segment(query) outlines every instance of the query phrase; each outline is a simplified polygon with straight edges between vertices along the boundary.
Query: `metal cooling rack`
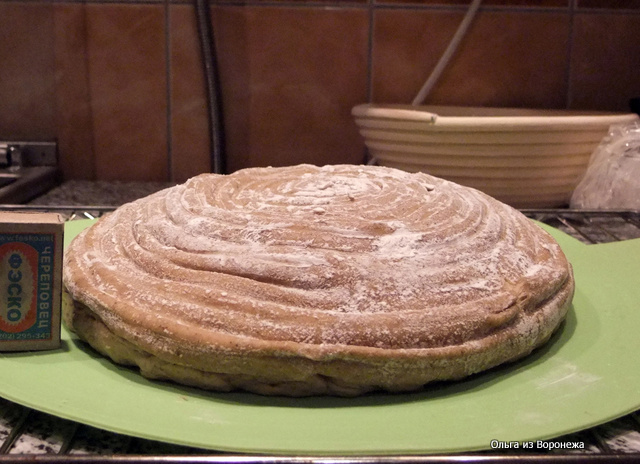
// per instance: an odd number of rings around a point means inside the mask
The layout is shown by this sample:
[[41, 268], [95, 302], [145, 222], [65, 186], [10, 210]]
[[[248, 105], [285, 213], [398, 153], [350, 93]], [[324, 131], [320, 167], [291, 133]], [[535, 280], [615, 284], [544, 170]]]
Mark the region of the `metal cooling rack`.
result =
[[[583, 450], [546, 449], [506, 454], [498, 450], [478, 453], [440, 456], [342, 457], [313, 457], [238, 455], [168, 444], [121, 435], [52, 416], [0, 398], [0, 462], [51, 462], [92, 463], [96, 462], [151, 463], [192, 463], [321, 464], [355, 464], [461, 462], [495, 463], [510, 462], [541, 463], [546, 462], [640, 462], [640, 412], [635, 412], [619, 419], [584, 431], [550, 440], [554, 442], [581, 442], [585, 445]], [[587, 244], [603, 243], [640, 238], [640, 211], [581, 211], [564, 209], [546, 210], [523, 210], [524, 214], [533, 219], [550, 225]], [[40, 211], [59, 212], [66, 220], [93, 219], [111, 211], [115, 207], [93, 206], [64, 206], [0, 205], [0, 211]]]
[[526, 216], [552, 226], [585, 243], [590, 244], [605, 243], [640, 238], [640, 211], [618, 210], [573, 210], [565, 209], [543, 210], [521, 210]]

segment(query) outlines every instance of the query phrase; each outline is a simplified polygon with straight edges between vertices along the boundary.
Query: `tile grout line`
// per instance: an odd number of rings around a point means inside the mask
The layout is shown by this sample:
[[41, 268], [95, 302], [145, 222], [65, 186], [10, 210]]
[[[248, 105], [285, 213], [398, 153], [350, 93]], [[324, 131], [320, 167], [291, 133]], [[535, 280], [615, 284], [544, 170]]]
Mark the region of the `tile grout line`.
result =
[[[226, 6], [290, 8], [326, 8], [349, 9], [390, 9], [413, 10], [463, 10], [468, 6], [464, 4], [450, 3], [435, 4], [395, 3], [379, 3], [374, 0], [358, 1], [339, 1], [341, 0], [300, 2], [293, 0], [272, 0], [268, 1], [256, 0], [250, 1], [234, 0], [214, 1], [219, 6]], [[616, 8], [594, 7], [580, 7], [575, 0], [569, 0], [568, 6], [537, 6], [513, 4], [484, 4], [483, 9], [487, 11], [530, 12], [541, 12], [578, 11], [589, 14], [635, 14], [640, 13], [640, 8]], [[154, 4], [158, 5], [166, 3], [188, 5], [190, 0], [0, 0], [0, 3], [74, 3], [97, 4]]]
[[374, 0], [368, 0], [368, 32], [367, 55], [367, 100], [370, 104], [373, 99], [373, 68], [374, 70], [373, 62], [374, 50], [373, 52], [374, 42], [375, 10]]
[[168, 180], [172, 181], [174, 177], [173, 172], [173, 154], [172, 143], [173, 139], [172, 134], [172, 86], [171, 63], [171, 25], [170, 0], [164, 0], [165, 16], [165, 62], [166, 84], [166, 127], [167, 135], [166, 139], [167, 147], [167, 158]]
[[574, 42], [575, 38], [574, 27], [577, 2], [579, 0], [571, 0], [569, 3], [569, 9], [568, 13], [569, 17], [569, 22], [568, 41], [566, 53], [567, 56], [565, 72], [566, 91], [565, 108], [570, 110], [573, 98], [573, 87], [572, 83], [573, 71], [573, 62]]
[[[268, 1], [254, 0], [247, 1], [237, 0], [219, 0], [214, 2], [220, 6], [264, 7], [285, 8], [326, 8], [349, 9], [390, 9], [413, 10], [461, 10], [467, 7], [463, 4], [452, 3], [434, 4], [394, 3], [378, 3], [374, 0], [367, 0], [363, 2], [334, 0], [330, 1], [322, 1], [298, 2], [294, 0], [272, 0]], [[632, 7], [625, 8], [605, 7], [581, 7], [577, 4], [577, 0], [569, 0], [568, 6], [545, 6], [485, 4], [482, 8], [486, 11], [531, 12], [552, 12], [567, 11], [598, 15], [603, 14], [612, 14], [631, 15], [640, 14], [640, 8]], [[151, 4], [160, 5], [165, 3], [189, 5], [189, 0], [0, 0], [0, 3], [72, 3], [95, 4]]]
[[[315, 8], [348, 9], [408, 10], [453, 11], [464, 10], [465, 5], [456, 3], [446, 4], [382, 3], [376, 3], [376, 0], [366, 0], [365, 2], [336, 0], [330, 1], [298, 2], [289, 0], [254, 1], [229, 0], [214, 2], [219, 6], [282, 8], [290, 8], [311, 9]], [[497, 12], [502, 11], [512, 13], [555, 13], [563, 11], [579, 12], [583, 14], [602, 15], [635, 15], [640, 14], [640, 8], [632, 7], [625, 8], [603, 7], [581, 7], [576, 4], [578, 0], [569, 0], [568, 6], [540, 6], [488, 4], [483, 5], [483, 10], [490, 12]], [[160, 5], [167, 3], [171, 5], [190, 5], [189, 0], [0, 0], [0, 3], [55, 3], [107, 4], [135, 5], [139, 4]]]

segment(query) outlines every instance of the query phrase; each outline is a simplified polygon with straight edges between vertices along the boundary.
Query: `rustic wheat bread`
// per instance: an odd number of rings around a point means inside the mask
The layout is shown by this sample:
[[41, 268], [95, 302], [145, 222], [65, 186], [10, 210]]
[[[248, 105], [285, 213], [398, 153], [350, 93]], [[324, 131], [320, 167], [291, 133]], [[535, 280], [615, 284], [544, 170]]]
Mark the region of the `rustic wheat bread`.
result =
[[240, 389], [259, 393], [297, 396], [323, 394], [350, 396], [376, 390], [410, 391], [432, 381], [457, 379], [524, 356], [548, 340], [566, 316], [575, 286], [570, 265], [552, 237], [517, 211], [477, 191], [423, 174], [412, 174], [384, 167], [346, 165], [319, 167], [303, 166], [246, 169], [227, 176], [205, 174], [119, 208], [76, 237], [65, 254], [65, 323], [83, 339], [115, 362], [139, 366], [143, 375], [221, 391]]

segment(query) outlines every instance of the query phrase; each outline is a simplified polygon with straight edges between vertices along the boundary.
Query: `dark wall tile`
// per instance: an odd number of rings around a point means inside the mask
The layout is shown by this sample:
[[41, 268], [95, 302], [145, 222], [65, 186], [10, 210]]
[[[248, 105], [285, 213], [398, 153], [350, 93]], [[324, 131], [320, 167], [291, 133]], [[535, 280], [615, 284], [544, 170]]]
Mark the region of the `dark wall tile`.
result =
[[627, 9], [640, 10], [640, 0], [577, 0], [578, 8], [589, 8], [612, 9]]
[[354, 6], [360, 6], [368, 3], [370, 0], [294, 0], [293, 2], [290, 0], [212, 0], [212, 3], [223, 5], [228, 4], [248, 6], [260, 6], [264, 5], [273, 6], [283, 6], [287, 7], [296, 6], [308, 6], [316, 8], [320, 5], [331, 7], [348, 8]]
[[350, 113], [351, 107], [366, 100], [368, 17], [366, 11], [357, 9], [225, 7], [220, 6], [213, 11], [219, 53], [228, 147], [228, 169], [232, 171], [248, 166], [283, 165], [302, 163], [320, 164], [361, 162], [363, 158], [363, 145]]
[[[531, 7], [561, 7], [568, 8], [570, 0], [484, 0], [481, 5], [488, 6]], [[375, 0], [376, 4], [413, 5], [470, 5], [471, 0]]]
[[96, 175], [101, 179], [140, 180], [168, 180], [167, 139], [167, 100], [165, 26], [164, 6], [140, 4], [87, 4], [89, 73], [94, 133], [94, 146], [96, 161]]
[[573, 56], [571, 62], [571, 94], [570, 102], [572, 107], [583, 109], [598, 109], [624, 111], [629, 111], [629, 98], [640, 97], [640, 67], [638, 66], [640, 54], [640, 42], [637, 38], [640, 27], [640, 15], [598, 14], [578, 14], [575, 19]]
[[200, 46], [192, 5], [172, 5], [170, 13], [170, 50], [171, 146], [171, 179], [177, 182], [182, 182], [195, 175], [205, 172], [211, 172], [212, 168], [209, 157], [208, 118], [204, 74]]
[[223, 122], [225, 132], [226, 168], [228, 172], [255, 165], [256, 147], [252, 137], [257, 116], [252, 114], [253, 94], [252, 85], [257, 79], [256, 72], [251, 69], [256, 58], [250, 53], [255, 53], [257, 48], [251, 31], [253, 22], [258, 21], [244, 8], [219, 6], [212, 10], [212, 22], [216, 39], [219, 75], [222, 92]]
[[[0, 58], [0, 137], [58, 138], [61, 166], [67, 178], [180, 181], [209, 169], [208, 124], [200, 53], [191, 3], [186, 0], [80, 2], [0, 0]], [[212, 0], [212, 15], [222, 88], [229, 172], [251, 166], [294, 164], [304, 162], [318, 164], [363, 161], [363, 144], [350, 115], [351, 107], [368, 99], [369, 18], [374, 17], [371, 59], [373, 101], [410, 103], [439, 59], [463, 17], [468, 0], [330, 0], [291, 2], [287, 0]], [[429, 103], [496, 106], [555, 107], [626, 110], [629, 97], [637, 97], [640, 78], [635, 64], [640, 53], [637, 40], [639, 0], [575, 0], [577, 9], [571, 10], [569, 0], [485, 0], [470, 32], [428, 99]]]
[[79, 179], [95, 179], [95, 154], [93, 148], [93, 125], [91, 107], [91, 96], [89, 84], [86, 19], [86, 5], [78, 3], [55, 3], [54, 14], [55, 33], [54, 31], [56, 77], [55, 82], [56, 110], [56, 132], [58, 143], [60, 168], [66, 178]]
[[[563, 14], [525, 12], [479, 12], [456, 53], [427, 99], [427, 103], [437, 104], [557, 108], [566, 105], [566, 76], [569, 33], [569, 17]], [[376, 12], [374, 41], [373, 76], [374, 101], [390, 103], [410, 103], [430, 74], [449, 43], [462, 18], [463, 13], [440, 11], [383, 10]]]
[[0, 2], [0, 137], [11, 139], [32, 139], [43, 140], [55, 138], [54, 108], [55, 104], [54, 91], [53, 6], [49, 3], [31, 2]]

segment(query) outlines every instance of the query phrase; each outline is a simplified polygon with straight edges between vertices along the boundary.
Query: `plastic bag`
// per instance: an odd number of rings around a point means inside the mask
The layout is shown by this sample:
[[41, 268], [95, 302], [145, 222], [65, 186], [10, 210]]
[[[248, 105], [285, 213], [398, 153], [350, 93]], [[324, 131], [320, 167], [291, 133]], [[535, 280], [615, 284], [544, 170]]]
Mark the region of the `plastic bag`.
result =
[[625, 125], [614, 125], [610, 127], [609, 132], [591, 156], [587, 172], [574, 191], [570, 201], [571, 208], [582, 209], [625, 209], [640, 210], [640, 121]]

